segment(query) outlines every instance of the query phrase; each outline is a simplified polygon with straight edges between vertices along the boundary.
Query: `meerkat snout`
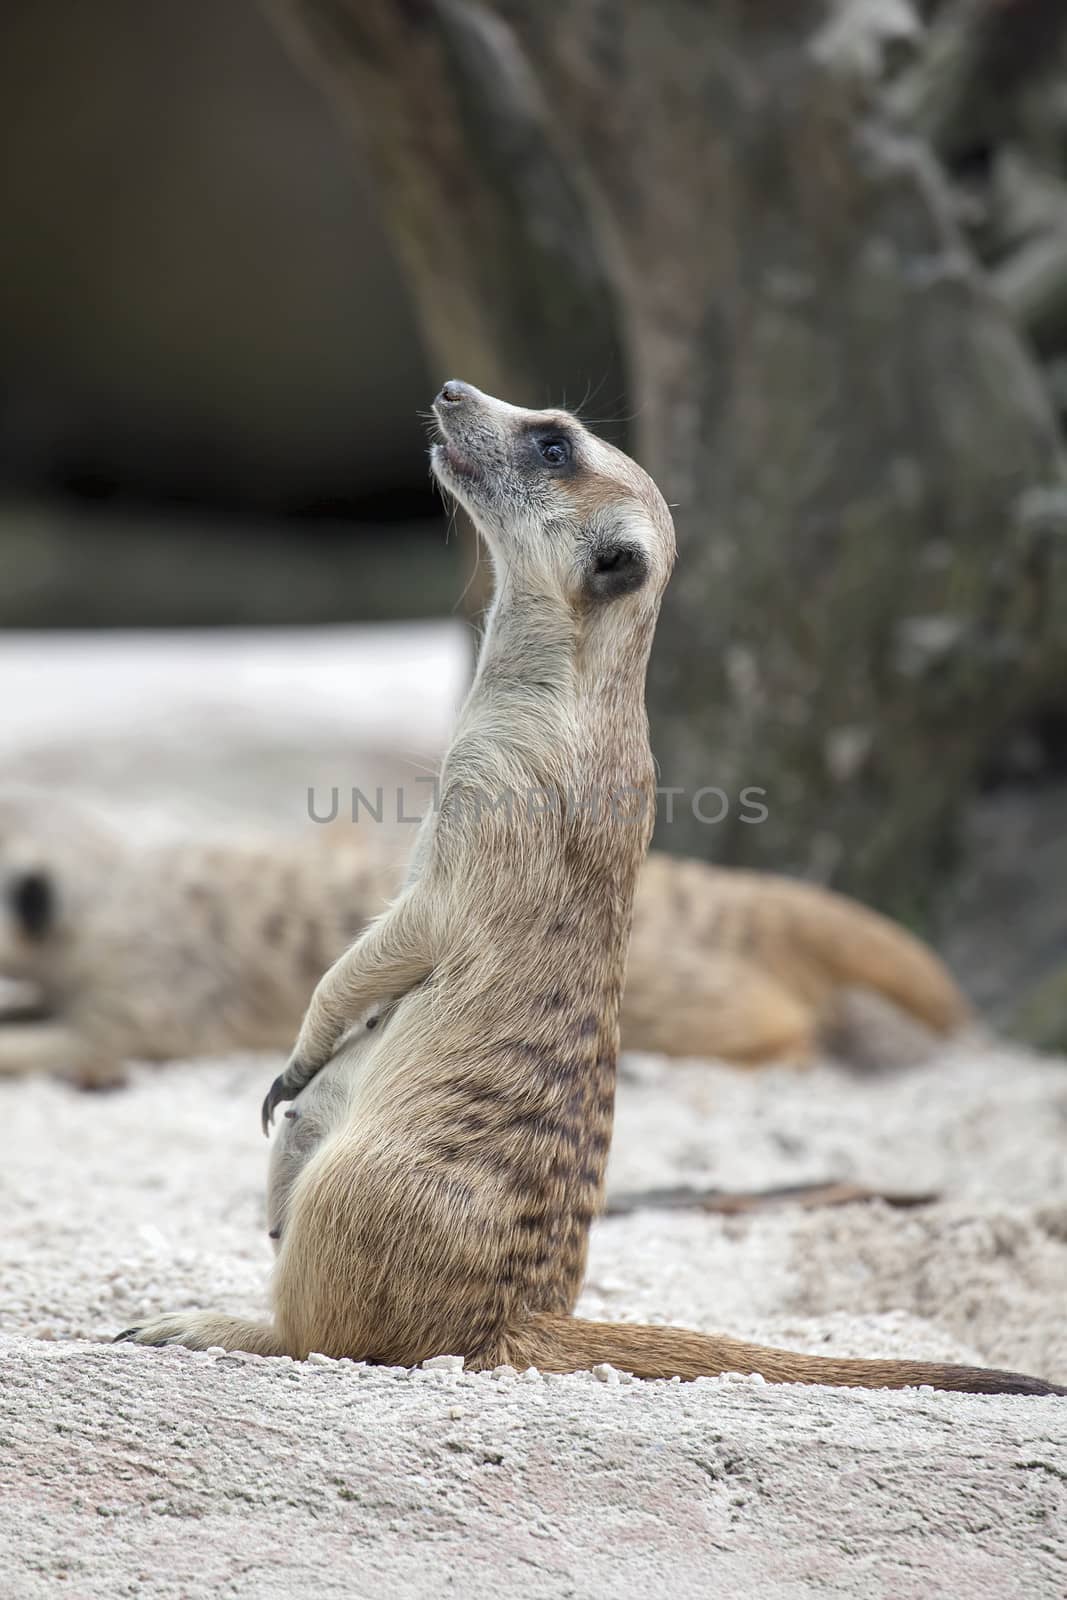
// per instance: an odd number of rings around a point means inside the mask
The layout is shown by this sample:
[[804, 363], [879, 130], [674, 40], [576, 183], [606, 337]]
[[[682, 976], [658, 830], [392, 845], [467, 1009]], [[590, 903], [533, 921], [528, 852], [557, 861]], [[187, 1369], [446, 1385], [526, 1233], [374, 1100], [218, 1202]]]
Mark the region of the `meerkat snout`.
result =
[[448, 405], [460, 404], [467, 394], [471, 393], [471, 386], [459, 380], [449, 380], [444, 383], [436, 401]]

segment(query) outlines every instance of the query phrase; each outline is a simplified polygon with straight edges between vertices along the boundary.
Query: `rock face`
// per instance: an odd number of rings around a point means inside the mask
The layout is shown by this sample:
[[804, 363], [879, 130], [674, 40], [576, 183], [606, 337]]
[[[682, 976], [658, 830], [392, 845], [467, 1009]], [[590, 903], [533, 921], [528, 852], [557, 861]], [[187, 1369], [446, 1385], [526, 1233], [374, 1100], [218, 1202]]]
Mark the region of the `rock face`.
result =
[[973, 804], [968, 818], [966, 864], [953, 886], [944, 933], [943, 951], [986, 1017], [1016, 1036], [1039, 1048], [1067, 1051], [1067, 909], [1062, 888], [1067, 880], [1067, 843], [1062, 823], [1067, 805], [1067, 786], [1061, 777], [1030, 785], [1004, 785]]
[[[152, 1310], [213, 1302], [250, 1315], [261, 1309], [270, 1259], [261, 1196], [266, 1155], [254, 1111], [273, 1061], [225, 1061], [140, 1071], [127, 1092], [86, 1098], [48, 1081], [0, 1082], [7, 1151], [1, 1171], [0, 1535], [7, 1592], [21, 1600], [103, 1600], [148, 1589], [161, 1600], [372, 1595], [519, 1594], [556, 1600], [568, 1595], [790, 1600], [821, 1594], [860, 1599], [1060, 1600], [1067, 1401], [804, 1389], [727, 1376], [690, 1385], [638, 1383], [612, 1370], [553, 1379], [532, 1373], [463, 1374], [450, 1359], [413, 1372], [318, 1359], [301, 1363], [100, 1343]], [[874, 1206], [741, 1217], [641, 1213], [598, 1225], [582, 1309], [590, 1316], [671, 1320], [826, 1352], [1009, 1362], [1061, 1378], [1067, 1371], [1061, 1292], [1067, 1273], [1067, 1186], [1060, 1133], [1067, 1089], [1063, 1063], [977, 1048], [876, 1083], [851, 1080], [832, 1067], [753, 1074], [642, 1059], [626, 1066], [610, 1183], [628, 1189], [679, 1180], [756, 1186], [840, 1173], [897, 1188], [940, 1187], [944, 1200], [914, 1212]]]

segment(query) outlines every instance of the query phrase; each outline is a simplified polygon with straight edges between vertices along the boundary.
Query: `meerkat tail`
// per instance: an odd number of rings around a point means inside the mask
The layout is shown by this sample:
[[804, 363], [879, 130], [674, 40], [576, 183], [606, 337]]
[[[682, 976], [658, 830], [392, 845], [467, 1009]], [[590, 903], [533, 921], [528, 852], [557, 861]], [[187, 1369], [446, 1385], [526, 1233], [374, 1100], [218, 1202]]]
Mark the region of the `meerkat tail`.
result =
[[762, 1375], [768, 1382], [894, 1389], [924, 1385], [943, 1390], [990, 1394], [1067, 1395], [1067, 1389], [1033, 1377], [1002, 1370], [905, 1360], [868, 1360], [819, 1357], [750, 1344], [724, 1336], [660, 1326], [602, 1323], [561, 1316], [537, 1315], [505, 1341], [505, 1359], [515, 1367], [534, 1366], [545, 1372], [569, 1373], [605, 1363], [644, 1379], [695, 1378], [731, 1372]]
[[835, 892], [797, 881], [760, 879], [758, 875], [734, 873], [732, 892], [743, 891], [750, 900], [751, 931], [756, 952], [763, 938], [780, 942], [786, 935], [789, 946], [820, 966], [837, 986], [869, 989], [885, 997], [922, 1023], [939, 1032], [948, 1034], [972, 1020], [971, 1008], [943, 962], [931, 949], [895, 922], [868, 907]]

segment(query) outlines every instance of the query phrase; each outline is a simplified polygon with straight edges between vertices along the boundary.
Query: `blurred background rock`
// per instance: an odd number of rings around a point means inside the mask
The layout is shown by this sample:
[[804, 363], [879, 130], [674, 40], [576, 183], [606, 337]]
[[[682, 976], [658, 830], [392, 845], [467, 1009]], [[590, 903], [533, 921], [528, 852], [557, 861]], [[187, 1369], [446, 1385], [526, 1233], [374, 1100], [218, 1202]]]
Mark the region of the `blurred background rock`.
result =
[[0, 20], [0, 183], [4, 238], [0, 301], [0, 453], [5, 501], [0, 529], [0, 618], [9, 625], [212, 623], [422, 615], [447, 611], [455, 601], [459, 563], [441, 538], [440, 506], [430, 492], [419, 417], [434, 389], [371, 188], [321, 94], [299, 73], [256, 4], [114, 0], [89, 8], [15, 2]]
[[0, 23], [0, 622], [9, 628], [334, 623], [448, 617], [468, 580], [469, 544], [446, 533], [426, 476], [419, 413], [449, 371], [532, 406], [566, 399], [639, 456], [675, 504], [682, 553], [653, 660], [649, 701], [664, 786], [766, 789], [767, 823], [702, 826], [682, 804], [662, 846], [817, 878], [860, 895], [939, 939], [978, 998], [1047, 1043], [1067, 1043], [1067, 851], [1058, 822], [1067, 793], [1067, 507], [1062, 456], [1067, 396], [1067, 16], [1060, 0], [721, 0], [562, 0], [548, 12], [515, 0], [99, 0], [91, 7], [9, 0]]

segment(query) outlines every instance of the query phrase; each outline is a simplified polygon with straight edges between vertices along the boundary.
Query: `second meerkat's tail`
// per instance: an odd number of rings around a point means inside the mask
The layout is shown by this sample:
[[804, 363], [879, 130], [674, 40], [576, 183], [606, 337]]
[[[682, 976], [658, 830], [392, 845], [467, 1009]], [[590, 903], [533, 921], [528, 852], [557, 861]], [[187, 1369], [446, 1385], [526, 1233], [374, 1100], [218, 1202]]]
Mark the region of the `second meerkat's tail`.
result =
[[768, 969], [787, 979], [795, 962], [800, 980], [806, 967], [834, 986], [864, 988], [881, 995], [930, 1028], [944, 1034], [971, 1021], [971, 1008], [944, 964], [928, 946], [892, 920], [847, 897], [808, 883], [741, 871], [720, 872], [715, 894], [722, 899], [724, 935], [735, 923], [743, 932], [748, 959], [764, 958]]
[[504, 1359], [516, 1367], [532, 1365], [545, 1372], [570, 1373], [605, 1363], [644, 1379], [694, 1378], [732, 1372], [761, 1375], [769, 1382], [872, 1388], [901, 1388], [925, 1385], [938, 1389], [987, 1394], [1067, 1395], [1067, 1388], [1011, 1371], [906, 1360], [863, 1360], [813, 1356], [749, 1344], [727, 1337], [668, 1327], [594, 1322], [561, 1316], [536, 1315], [505, 1340]]

